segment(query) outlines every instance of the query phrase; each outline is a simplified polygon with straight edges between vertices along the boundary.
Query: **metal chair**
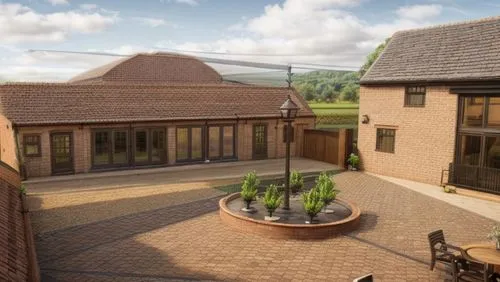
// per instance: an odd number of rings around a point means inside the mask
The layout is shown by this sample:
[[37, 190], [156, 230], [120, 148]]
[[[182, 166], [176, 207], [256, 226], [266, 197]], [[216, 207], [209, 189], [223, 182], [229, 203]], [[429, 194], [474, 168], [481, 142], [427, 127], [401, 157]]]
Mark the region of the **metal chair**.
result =
[[474, 260], [468, 256], [464, 249], [460, 249], [461, 253], [461, 256], [459, 260], [457, 258], [454, 270], [454, 276], [456, 282], [465, 281], [471, 282], [472, 281], [479, 281], [483, 282], [494, 281], [493, 278], [490, 281], [489, 273], [487, 265], [481, 262]]
[[461, 253], [461, 248], [446, 243], [444, 236], [443, 230], [437, 230], [428, 234], [428, 238], [430, 246], [431, 255], [431, 259], [430, 270], [433, 270], [437, 262], [441, 263], [450, 269], [454, 268], [455, 261], [460, 259], [456, 256]]

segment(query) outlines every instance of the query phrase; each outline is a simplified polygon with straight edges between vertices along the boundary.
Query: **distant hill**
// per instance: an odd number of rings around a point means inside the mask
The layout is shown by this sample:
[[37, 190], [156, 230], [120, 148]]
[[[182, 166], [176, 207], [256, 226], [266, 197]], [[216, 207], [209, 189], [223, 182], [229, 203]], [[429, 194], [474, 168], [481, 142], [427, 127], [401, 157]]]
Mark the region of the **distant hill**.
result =
[[[358, 72], [348, 71], [314, 71], [305, 73], [295, 73], [292, 79], [293, 85], [306, 100], [312, 102], [330, 102], [345, 101], [358, 102], [359, 82]], [[230, 81], [250, 84], [274, 86], [287, 86], [287, 76], [285, 71], [271, 71], [269, 72], [262, 72], [251, 74], [232, 74], [223, 76], [226, 81]]]

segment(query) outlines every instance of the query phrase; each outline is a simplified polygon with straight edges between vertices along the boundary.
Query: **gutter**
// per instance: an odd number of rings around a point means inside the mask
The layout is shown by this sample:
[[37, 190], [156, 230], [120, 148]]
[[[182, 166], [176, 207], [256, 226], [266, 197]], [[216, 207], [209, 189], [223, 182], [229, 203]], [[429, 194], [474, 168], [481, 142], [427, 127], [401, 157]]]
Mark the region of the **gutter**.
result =
[[[17, 127], [45, 126], [70, 126], [75, 125], [112, 124], [119, 124], [142, 123], [154, 123], [177, 122], [188, 122], [192, 121], [197, 122], [203, 122], [207, 120], [214, 121], [220, 121], [235, 120], [235, 116], [230, 116], [232, 117], [227, 117], [211, 119], [204, 118], [180, 119], [168, 119], [160, 120], [162, 119], [144, 120], [114, 120], [108, 121], [104, 120], [88, 121], [67, 121], [59, 122], [55, 121], [51, 122], [44, 122], [22, 123], [12, 123]], [[265, 120], [279, 118], [281, 117], [277, 115], [270, 115], [268, 116], [250, 117], [238, 116], [238, 120]], [[313, 114], [304, 114], [297, 117], [297, 118], [313, 118], [316, 116]]]
[[426, 85], [434, 85], [451, 86], [458, 85], [456, 86], [465, 85], [481, 85], [490, 84], [488, 85], [496, 84], [500, 84], [500, 77], [496, 78], [474, 79], [460, 79], [458, 78], [448, 79], [412, 80], [381, 80], [365, 81], [361, 80], [359, 84], [362, 86], [385, 86], [389, 85], [394, 86], [423, 84]]

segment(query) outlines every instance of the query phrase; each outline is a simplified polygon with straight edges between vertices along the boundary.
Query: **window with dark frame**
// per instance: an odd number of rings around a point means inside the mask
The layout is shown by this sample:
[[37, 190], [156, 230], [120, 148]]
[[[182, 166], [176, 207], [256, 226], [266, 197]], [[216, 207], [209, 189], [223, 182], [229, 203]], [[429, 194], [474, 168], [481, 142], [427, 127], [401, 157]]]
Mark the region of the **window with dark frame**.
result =
[[457, 164], [475, 167], [485, 167], [489, 168], [500, 169], [500, 97], [496, 96], [484, 96], [474, 95], [460, 96], [461, 111], [459, 111], [458, 138], [456, 146], [456, 152], [455, 161]]
[[231, 159], [235, 157], [235, 129], [234, 125], [209, 125], [208, 128], [208, 158], [212, 160]]
[[404, 106], [407, 107], [424, 107], [425, 105], [426, 87], [424, 86], [407, 86], [406, 88], [404, 102]]
[[376, 150], [377, 151], [381, 152], [394, 153], [395, 149], [395, 134], [396, 130], [394, 129], [381, 128], [377, 128]]
[[40, 135], [33, 134], [31, 135], [25, 135], [23, 136], [24, 150], [24, 155], [27, 157], [37, 157], [41, 156], [41, 140]]
[[[286, 143], [287, 139], [287, 129], [288, 125], [284, 125], [283, 130], [283, 142]], [[290, 136], [291, 136], [290, 141], [292, 144], [294, 141], [294, 135], [295, 137], [294, 127], [292, 126], [289, 128], [291, 129]]]

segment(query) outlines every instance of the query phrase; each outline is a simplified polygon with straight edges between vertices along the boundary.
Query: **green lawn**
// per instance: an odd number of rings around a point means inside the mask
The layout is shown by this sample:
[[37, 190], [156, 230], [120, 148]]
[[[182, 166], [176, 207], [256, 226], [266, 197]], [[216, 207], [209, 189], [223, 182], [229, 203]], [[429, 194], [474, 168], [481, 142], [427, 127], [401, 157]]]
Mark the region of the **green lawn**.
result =
[[358, 115], [359, 108], [359, 104], [345, 103], [312, 103], [308, 104], [316, 115], [336, 115], [343, 116]]
[[359, 109], [359, 105], [351, 103], [311, 103], [309, 105], [317, 116], [316, 121], [318, 128], [326, 128], [329, 126], [333, 126], [343, 128], [349, 128], [356, 127], [357, 125]]
[[343, 103], [309, 103], [309, 106], [313, 109], [357, 109], [359, 108], [359, 104], [349, 103], [345, 103], [341, 102]]

